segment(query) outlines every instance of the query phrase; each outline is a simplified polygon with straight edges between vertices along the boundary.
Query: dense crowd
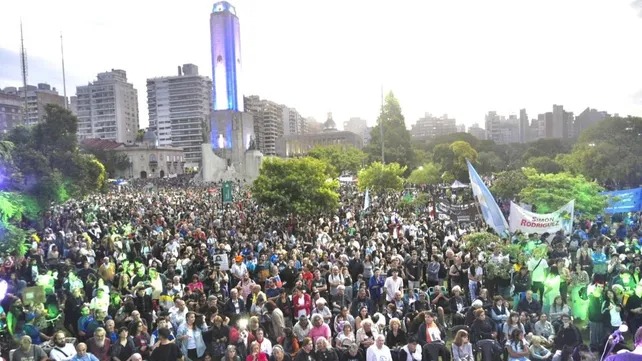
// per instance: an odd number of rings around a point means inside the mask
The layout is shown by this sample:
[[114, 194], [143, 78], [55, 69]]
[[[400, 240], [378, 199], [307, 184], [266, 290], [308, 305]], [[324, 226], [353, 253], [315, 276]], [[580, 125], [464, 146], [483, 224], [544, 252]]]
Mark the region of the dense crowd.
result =
[[[642, 325], [642, 284], [640, 278], [639, 214], [629, 214], [613, 220], [577, 220], [573, 234], [506, 236], [501, 242], [520, 243], [528, 257], [524, 264], [516, 264], [496, 245], [484, 250], [466, 249], [463, 235], [484, 229], [481, 223], [453, 223], [427, 206], [397, 214], [400, 193], [374, 197], [365, 211], [363, 195], [350, 185], [341, 188], [341, 208], [335, 213], [307, 219], [294, 215], [283, 219], [254, 204], [248, 189], [237, 184], [234, 203], [222, 204], [217, 186], [190, 186], [179, 179], [148, 186], [134, 183], [110, 192], [52, 207], [44, 216], [40, 231], [31, 237], [32, 245], [25, 257], [3, 256], [1, 271], [9, 289], [2, 303], [5, 344], [14, 339], [20, 342], [12, 355], [12, 361], [65, 360], [132, 361], [138, 360], [313, 361], [349, 361], [492, 360], [576, 360], [602, 351], [608, 335], [625, 321], [633, 331]], [[510, 279], [488, 279], [487, 264], [506, 264], [512, 269]], [[584, 341], [578, 323], [590, 328], [590, 340]]]

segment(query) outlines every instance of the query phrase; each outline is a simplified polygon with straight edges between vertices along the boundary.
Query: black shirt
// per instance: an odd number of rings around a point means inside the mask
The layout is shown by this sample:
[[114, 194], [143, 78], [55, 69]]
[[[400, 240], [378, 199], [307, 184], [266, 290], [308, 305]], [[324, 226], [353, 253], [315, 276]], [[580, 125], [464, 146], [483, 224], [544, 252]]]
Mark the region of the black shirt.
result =
[[181, 351], [176, 343], [168, 343], [166, 344], [162, 344], [155, 348], [150, 356], [149, 361], [175, 361], [183, 356]]

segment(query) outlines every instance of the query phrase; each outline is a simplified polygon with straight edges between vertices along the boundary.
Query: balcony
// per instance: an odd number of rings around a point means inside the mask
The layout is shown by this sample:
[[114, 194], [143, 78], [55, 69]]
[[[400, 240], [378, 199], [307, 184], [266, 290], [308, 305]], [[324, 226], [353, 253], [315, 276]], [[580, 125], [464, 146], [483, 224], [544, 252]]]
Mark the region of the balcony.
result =
[[158, 161], [156, 160], [150, 160], [149, 162], [149, 166], [152, 167], [157, 167], [158, 165]]

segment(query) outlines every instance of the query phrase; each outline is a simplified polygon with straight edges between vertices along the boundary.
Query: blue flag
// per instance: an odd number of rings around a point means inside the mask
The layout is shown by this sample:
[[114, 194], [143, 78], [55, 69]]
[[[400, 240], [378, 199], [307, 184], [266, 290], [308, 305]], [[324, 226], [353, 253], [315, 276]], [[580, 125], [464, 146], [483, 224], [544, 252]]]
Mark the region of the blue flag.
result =
[[507, 222], [495, 200], [485, 184], [469, 161], [467, 159], [467, 163], [472, 190], [474, 195], [477, 200], [485, 221], [490, 227], [494, 229], [497, 234], [502, 234], [508, 231], [508, 226]]

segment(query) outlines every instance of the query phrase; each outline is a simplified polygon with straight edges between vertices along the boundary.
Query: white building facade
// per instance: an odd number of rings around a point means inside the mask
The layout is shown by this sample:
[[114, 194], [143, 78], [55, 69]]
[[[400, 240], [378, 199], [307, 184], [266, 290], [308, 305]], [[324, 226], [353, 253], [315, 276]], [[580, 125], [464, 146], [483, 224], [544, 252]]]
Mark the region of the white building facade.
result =
[[76, 108], [78, 120], [78, 136], [79, 140], [95, 138], [113, 140], [120, 143], [133, 144], [139, 127], [138, 98], [137, 91], [132, 84], [127, 82], [126, 71], [118, 69], [112, 69], [111, 71], [97, 74], [97, 80], [85, 86], [78, 86], [76, 90]]
[[161, 147], [170, 146], [182, 148], [185, 154], [186, 168], [200, 168], [202, 157], [201, 144], [209, 140], [209, 124], [211, 111], [212, 81], [207, 77], [198, 75], [198, 66], [191, 64], [185, 64], [178, 68], [178, 74], [174, 76], [147, 79], [147, 100], [150, 122], [149, 129], [155, 132]]

